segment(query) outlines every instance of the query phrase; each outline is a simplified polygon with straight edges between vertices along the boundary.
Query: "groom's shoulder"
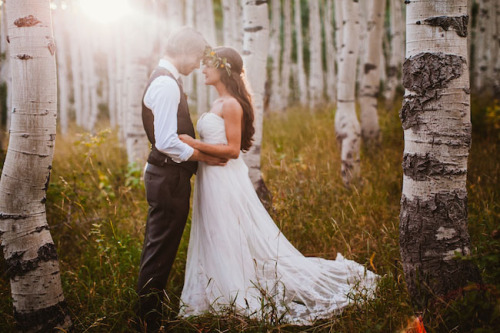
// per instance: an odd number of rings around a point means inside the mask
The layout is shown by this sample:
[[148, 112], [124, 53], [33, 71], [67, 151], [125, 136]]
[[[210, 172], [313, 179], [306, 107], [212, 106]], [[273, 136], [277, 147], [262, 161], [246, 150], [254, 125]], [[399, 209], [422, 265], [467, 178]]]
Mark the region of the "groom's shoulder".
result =
[[170, 89], [179, 90], [179, 87], [177, 82], [172, 76], [168, 75], [161, 75], [154, 78], [151, 82], [151, 86], [157, 86]]
[[159, 98], [161, 96], [165, 96], [162, 98], [167, 98], [167, 96], [171, 98], [178, 98], [180, 95], [180, 90], [178, 85], [175, 79], [169, 76], [159, 76], [154, 78], [146, 92], [147, 97], [155, 98]]

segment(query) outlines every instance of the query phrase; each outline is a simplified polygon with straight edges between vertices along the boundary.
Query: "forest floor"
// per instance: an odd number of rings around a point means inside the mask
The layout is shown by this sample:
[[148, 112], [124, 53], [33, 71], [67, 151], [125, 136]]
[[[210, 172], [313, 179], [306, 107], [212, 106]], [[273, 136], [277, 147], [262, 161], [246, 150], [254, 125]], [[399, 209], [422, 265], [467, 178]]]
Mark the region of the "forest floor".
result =
[[[413, 313], [405, 285], [398, 248], [398, 231], [402, 176], [403, 134], [396, 108], [389, 111], [380, 108], [382, 143], [372, 148], [364, 147], [361, 155], [362, 184], [347, 190], [343, 185], [340, 176], [340, 159], [334, 133], [334, 114], [325, 108], [312, 113], [299, 109], [291, 109], [287, 113], [266, 115], [262, 153], [262, 169], [265, 181], [273, 196], [271, 214], [284, 235], [306, 256], [317, 256], [332, 259], [339, 253], [364, 265], [382, 276], [374, 300], [357, 300], [341, 314], [307, 327], [298, 327], [284, 323], [272, 315], [259, 322], [230, 313], [218, 316], [209, 315], [188, 320], [178, 319], [179, 298], [182, 287], [190, 224], [189, 220], [166, 290], [169, 301], [164, 304], [164, 322], [176, 332], [403, 332], [412, 319]], [[129, 332], [136, 297], [135, 290], [147, 209], [143, 183], [141, 179], [142, 166], [128, 165], [125, 154], [114, 131], [103, 130], [94, 135], [86, 134], [58, 135], [50, 185], [47, 198], [47, 216], [60, 258], [63, 287], [74, 325], [72, 332]], [[479, 266], [485, 286], [480, 293], [472, 286], [455, 300], [441, 300], [431, 313], [423, 313], [427, 332], [494, 332], [500, 325], [500, 106], [497, 101], [493, 106], [473, 105], [473, 138], [468, 171], [468, 206], [472, 253], [466, 260], [472, 260]], [[0, 281], [0, 332], [14, 332], [9, 283], [2, 263]]]

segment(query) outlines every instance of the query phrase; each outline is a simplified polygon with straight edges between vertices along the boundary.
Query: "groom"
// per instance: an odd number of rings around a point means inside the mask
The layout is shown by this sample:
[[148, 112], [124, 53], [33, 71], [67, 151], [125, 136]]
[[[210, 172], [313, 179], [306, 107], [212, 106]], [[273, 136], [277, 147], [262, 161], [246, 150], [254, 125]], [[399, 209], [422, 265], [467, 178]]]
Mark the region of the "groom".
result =
[[160, 328], [161, 318], [161, 296], [175, 258], [188, 215], [191, 189], [190, 179], [197, 169], [197, 161], [201, 161], [214, 165], [224, 165], [226, 161], [203, 153], [180, 141], [177, 134], [186, 134], [194, 137], [195, 133], [189, 113], [186, 95], [183, 91], [180, 74], [187, 75], [200, 66], [207, 43], [201, 34], [194, 29], [185, 27], [171, 34], [167, 40], [166, 55], [160, 61], [158, 66], [152, 73], [144, 94], [142, 106], [142, 117], [145, 130], [152, 147], [144, 176], [146, 195], [149, 206], [137, 288], [139, 299], [137, 311], [141, 328], [147, 327], [147, 332], [155, 332]]

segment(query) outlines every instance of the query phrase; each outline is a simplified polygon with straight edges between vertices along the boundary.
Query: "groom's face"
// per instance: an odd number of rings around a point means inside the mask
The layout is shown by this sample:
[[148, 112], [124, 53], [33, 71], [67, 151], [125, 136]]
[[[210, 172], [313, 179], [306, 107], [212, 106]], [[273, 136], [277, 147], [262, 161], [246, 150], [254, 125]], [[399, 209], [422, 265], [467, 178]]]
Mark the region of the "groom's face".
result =
[[200, 68], [200, 64], [203, 56], [203, 54], [199, 55], [190, 55], [186, 56], [183, 58], [179, 69], [178, 69], [180, 73], [184, 75], [188, 75], [194, 70]]

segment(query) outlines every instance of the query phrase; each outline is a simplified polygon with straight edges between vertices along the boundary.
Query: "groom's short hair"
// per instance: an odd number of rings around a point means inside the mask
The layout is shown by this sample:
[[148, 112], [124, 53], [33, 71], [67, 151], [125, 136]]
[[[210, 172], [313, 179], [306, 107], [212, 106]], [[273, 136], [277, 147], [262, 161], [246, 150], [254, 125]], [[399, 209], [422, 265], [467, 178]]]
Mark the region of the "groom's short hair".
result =
[[197, 55], [201, 56], [208, 45], [207, 41], [205, 39], [200, 32], [190, 27], [182, 27], [172, 32], [169, 36], [167, 40], [166, 47], [166, 55], [173, 57], [180, 57], [188, 55]]

